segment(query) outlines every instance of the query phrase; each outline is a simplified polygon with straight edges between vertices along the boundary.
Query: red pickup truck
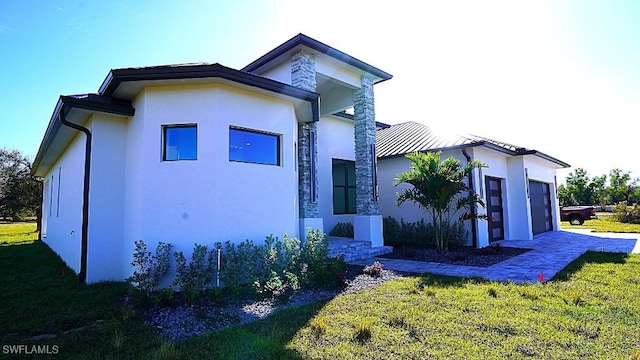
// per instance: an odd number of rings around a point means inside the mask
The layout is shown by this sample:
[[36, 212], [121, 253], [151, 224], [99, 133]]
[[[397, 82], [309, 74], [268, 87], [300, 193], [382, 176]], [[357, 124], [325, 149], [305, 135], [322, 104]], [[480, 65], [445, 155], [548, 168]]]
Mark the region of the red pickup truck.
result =
[[560, 212], [561, 221], [569, 221], [571, 225], [583, 225], [584, 221], [595, 217], [596, 214], [595, 207], [591, 206], [571, 206], [567, 207], [561, 207]]

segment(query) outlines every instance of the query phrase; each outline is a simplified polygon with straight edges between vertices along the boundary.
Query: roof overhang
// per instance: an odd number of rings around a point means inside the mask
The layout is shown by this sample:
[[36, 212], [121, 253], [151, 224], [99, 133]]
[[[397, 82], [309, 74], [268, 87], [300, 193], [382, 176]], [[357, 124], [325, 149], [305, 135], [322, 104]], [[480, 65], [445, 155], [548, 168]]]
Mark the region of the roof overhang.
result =
[[571, 167], [571, 165], [558, 159], [551, 156], [542, 152], [535, 150], [527, 150], [521, 153], [518, 153], [518, 155], [531, 155], [547, 161], [557, 165], [558, 167], [556, 168], [567, 168]]
[[303, 34], [298, 34], [243, 68], [241, 71], [255, 73], [262, 73], [290, 58], [293, 53], [304, 48], [309, 49], [318, 54], [324, 54], [330, 58], [349, 65], [357, 69], [361, 72], [368, 73], [374, 77], [374, 84], [391, 79], [392, 75], [345, 53], [325, 44]]
[[299, 122], [315, 122], [319, 120], [319, 94], [260, 76], [232, 69], [216, 63], [217, 64], [188, 64], [135, 68], [127, 68], [111, 70], [99, 88], [99, 94], [132, 100], [144, 87], [153, 86], [195, 84], [202, 84], [221, 83], [272, 96], [293, 102]]
[[116, 116], [129, 117], [134, 115], [135, 110], [131, 105], [131, 101], [93, 94], [85, 94], [87, 95], [67, 96], [61, 96], [57, 102], [32, 167], [32, 175], [37, 176], [44, 176], [77, 134], [77, 131], [61, 124], [61, 116], [70, 122], [80, 125], [84, 125], [92, 114], [99, 113], [103, 113]]

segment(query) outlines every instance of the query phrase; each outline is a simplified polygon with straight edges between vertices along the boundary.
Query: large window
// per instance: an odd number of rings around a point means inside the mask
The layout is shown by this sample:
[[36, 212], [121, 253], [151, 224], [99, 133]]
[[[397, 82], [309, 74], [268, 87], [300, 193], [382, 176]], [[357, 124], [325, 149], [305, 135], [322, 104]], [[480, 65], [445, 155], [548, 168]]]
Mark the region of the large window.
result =
[[355, 162], [346, 160], [332, 159], [332, 166], [333, 188], [333, 204], [334, 214], [352, 214], [356, 213], [356, 187], [355, 166]]
[[166, 161], [189, 160], [197, 160], [197, 125], [172, 125], [170, 126], [163, 126], [163, 160]]
[[229, 128], [229, 161], [263, 164], [272, 165], [280, 165], [280, 136], [276, 134], [267, 133], [244, 129], [234, 128]]

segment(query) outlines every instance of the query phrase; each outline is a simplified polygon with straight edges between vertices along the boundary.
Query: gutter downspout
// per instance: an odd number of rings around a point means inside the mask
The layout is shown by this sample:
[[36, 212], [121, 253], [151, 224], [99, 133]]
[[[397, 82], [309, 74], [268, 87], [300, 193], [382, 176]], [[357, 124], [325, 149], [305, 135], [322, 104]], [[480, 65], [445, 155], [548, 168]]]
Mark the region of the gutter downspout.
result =
[[[478, 247], [477, 224], [477, 219], [473, 218], [471, 223], [472, 227], [472, 245], [475, 249]], [[475, 192], [473, 184], [473, 171], [468, 174], [468, 184], [471, 189]], [[468, 164], [471, 160], [471, 156], [467, 153], [467, 149], [463, 147], [461, 150], [466, 159]], [[474, 216], [476, 215], [476, 208], [475, 203], [471, 210], [471, 215]]]
[[78, 274], [79, 283], [86, 284], [87, 266], [88, 238], [89, 204], [89, 194], [91, 161], [92, 139], [92, 135], [89, 129], [67, 121], [65, 113], [66, 108], [64, 104], [60, 107], [59, 118], [62, 124], [75, 130], [82, 132], [86, 135], [85, 155], [84, 174], [83, 199], [83, 205], [82, 212], [83, 216], [82, 220], [81, 245], [81, 259], [80, 270]]

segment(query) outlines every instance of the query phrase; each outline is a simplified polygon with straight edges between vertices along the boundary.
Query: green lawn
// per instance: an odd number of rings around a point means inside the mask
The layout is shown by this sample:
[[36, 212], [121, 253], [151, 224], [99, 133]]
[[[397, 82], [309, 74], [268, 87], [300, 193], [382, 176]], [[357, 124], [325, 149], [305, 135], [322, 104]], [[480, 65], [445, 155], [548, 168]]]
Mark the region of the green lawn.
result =
[[34, 241], [38, 239], [38, 234], [36, 231], [36, 222], [15, 222], [17, 223], [0, 224], [0, 245], [5, 244], [12, 244], [18, 242], [30, 242]]
[[640, 224], [633, 224], [623, 223], [616, 221], [609, 216], [604, 216], [597, 219], [586, 220], [583, 225], [572, 225], [565, 221], [561, 222], [561, 229], [591, 229], [595, 232], [607, 232], [630, 233], [640, 233]]
[[[353, 358], [382, 359], [427, 358], [546, 358], [561, 359], [590, 358], [640, 359], [640, 255], [588, 253], [573, 263], [552, 281], [545, 284], [519, 285], [431, 275], [404, 278], [355, 294], [339, 296], [329, 301], [280, 311], [265, 320], [172, 344], [159, 338], [132, 313], [121, 306], [120, 298], [126, 293], [126, 285], [121, 283], [104, 283], [87, 286], [79, 285], [75, 276], [44, 243], [35, 243], [0, 247], [0, 346], [19, 344], [55, 345], [59, 347], [58, 358], [97, 359], [155, 358], [270, 359], [324, 359]], [[55, 339], [33, 340], [33, 335], [56, 334]]]

